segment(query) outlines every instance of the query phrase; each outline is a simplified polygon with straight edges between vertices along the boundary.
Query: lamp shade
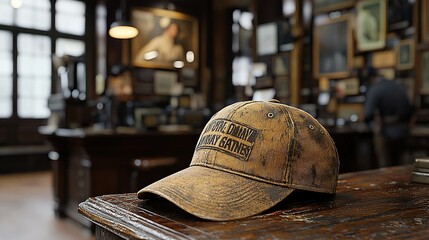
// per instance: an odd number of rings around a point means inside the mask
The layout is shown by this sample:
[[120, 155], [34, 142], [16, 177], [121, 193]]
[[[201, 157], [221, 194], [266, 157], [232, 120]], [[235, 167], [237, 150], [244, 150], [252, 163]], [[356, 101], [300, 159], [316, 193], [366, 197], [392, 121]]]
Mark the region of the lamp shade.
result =
[[119, 20], [112, 23], [109, 30], [109, 34], [112, 38], [123, 39], [129, 39], [133, 38], [138, 35], [138, 29], [133, 26], [129, 23], [125, 21]]

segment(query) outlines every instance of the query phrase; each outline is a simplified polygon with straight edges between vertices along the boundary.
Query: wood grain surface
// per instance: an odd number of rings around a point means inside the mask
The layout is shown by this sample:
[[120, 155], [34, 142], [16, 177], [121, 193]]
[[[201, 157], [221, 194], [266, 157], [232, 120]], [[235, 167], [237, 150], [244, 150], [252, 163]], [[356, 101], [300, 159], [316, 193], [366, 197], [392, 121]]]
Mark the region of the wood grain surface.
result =
[[79, 212], [98, 225], [98, 232], [111, 232], [112, 236], [130, 239], [289, 239], [342, 239], [346, 238], [365, 239], [429, 239], [429, 185], [409, 182], [413, 166], [400, 166], [340, 175], [336, 196], [315, 193], [301, 192], [296, 191], [275, 207], [264, 213], [256, 216], [234, 221], [216, 222], [203, 220], [186, 213], [172, 204], [160, 198], [147, 201], [139, 200], [135, 193], [102, 196], [91, 198], [79, 205]]

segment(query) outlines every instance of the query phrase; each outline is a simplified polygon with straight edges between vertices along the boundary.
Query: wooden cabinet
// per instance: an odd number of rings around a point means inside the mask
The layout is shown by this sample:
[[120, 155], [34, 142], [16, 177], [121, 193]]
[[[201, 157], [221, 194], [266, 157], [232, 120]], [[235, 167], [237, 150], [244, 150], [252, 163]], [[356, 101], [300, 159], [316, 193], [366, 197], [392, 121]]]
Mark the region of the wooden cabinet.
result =
[[[51, 154], [53, 173], [53, 183], [56, 215], [60, 217], [69, 217], [87, 226], [91, 225], [89, 221], [77, 213], [78, 204], [89, 197], [107, 194], [111, 194], [135, 192], [145, 184], [150, 183], [184, 168], [189, 166], [200, 132], [174, 133], [120, 133], [109, 130], [101, 132], [87, 132], [79, 130], [60, 129], [52, 132], [42, 130], [41, 133], [45, 135], [52, 144], [58, 154]], [[136, 160], [142, 159], [151, 163], [147, 168], [135, 164]]]

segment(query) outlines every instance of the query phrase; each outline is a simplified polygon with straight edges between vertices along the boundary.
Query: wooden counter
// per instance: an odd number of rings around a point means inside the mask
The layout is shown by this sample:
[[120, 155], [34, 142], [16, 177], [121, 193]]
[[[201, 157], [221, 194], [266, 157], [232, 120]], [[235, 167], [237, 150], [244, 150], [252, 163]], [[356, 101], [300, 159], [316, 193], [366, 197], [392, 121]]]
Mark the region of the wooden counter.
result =
[[424, 184], [410, 183], [410, 176], [413, 166], [402, 166], [344, 174], [340, 175], [336, 197], [330, 197], [325, 195], [302, 193], [296, 192], [274, 208], [260, 215], [235, 221], [219, 222], [206, 221], [192, 216], [179, 209], [172, 204], [162, 199], [147, 201], [139, 200], [135, 193], [114, 195], [108, 195], [90, 198], [79, 205], [79, 212], [96, 224], [96, 239], [251, 239], [344, 239], [348, 238], [359, 239], [429, 239], [429, 185]]
[[[77, 212], [78, 204], [88, 198], [101, 195], [123, 193], [136, 191], [145, 185], [189, 166], [195, 146], [200, 134], [196, 132], [166, 133], [154, 132], [143, 133], [121, 132], [109, 130], [97, 131], [61, 129], [50, 131], [46, 129], [40, 129], [41, 134], [45, 135], [55, 148], [55, 152], [50, 154], [52, 160], [55, 208], [56, 216], [71, 218], [87, 226], [91, 226], [90, 222]], [[140, 166], [137, 165], [135, 160], [140, 161]]]

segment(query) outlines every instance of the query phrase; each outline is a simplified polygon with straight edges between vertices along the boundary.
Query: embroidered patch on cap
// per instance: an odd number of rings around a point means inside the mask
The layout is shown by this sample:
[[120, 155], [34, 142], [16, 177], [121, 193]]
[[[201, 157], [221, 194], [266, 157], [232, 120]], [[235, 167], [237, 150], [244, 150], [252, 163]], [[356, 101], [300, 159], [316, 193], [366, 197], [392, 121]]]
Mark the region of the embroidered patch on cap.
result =
[[197, 151], [201, 149], [210, 149], [217, 150], [222, 152], [233, 156], [243, 161], [247, 161], [253, 147], [256, 138], [258, 134], [257, 130], [245, 125], [232, 121], [225, 119], [216, 119], [206, 126], [206, 127], [200, 138], [196, 148]]

